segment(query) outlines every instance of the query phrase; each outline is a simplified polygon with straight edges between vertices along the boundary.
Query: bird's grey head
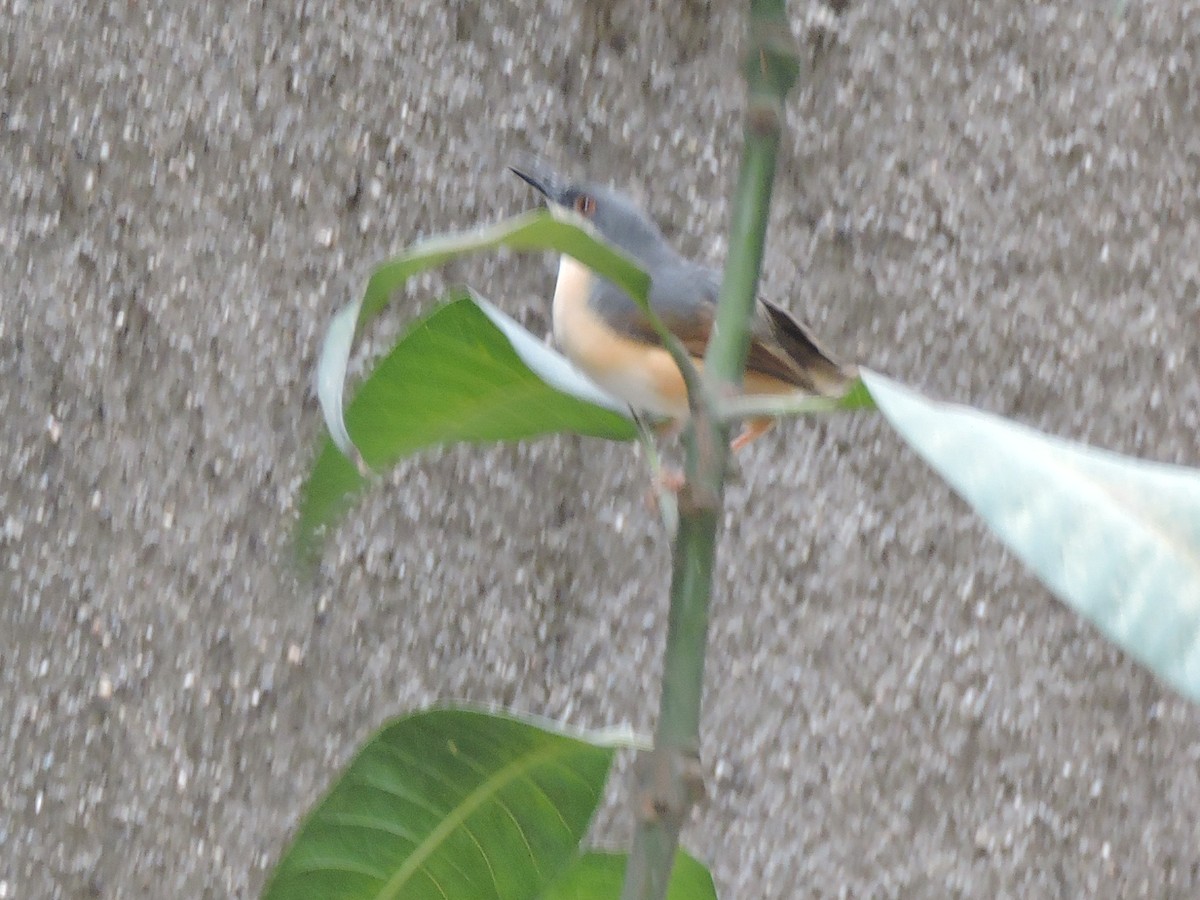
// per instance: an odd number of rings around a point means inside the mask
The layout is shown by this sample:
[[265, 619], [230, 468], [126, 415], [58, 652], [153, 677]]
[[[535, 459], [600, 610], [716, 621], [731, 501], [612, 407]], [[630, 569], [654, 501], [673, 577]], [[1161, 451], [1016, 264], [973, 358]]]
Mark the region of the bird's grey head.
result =
[[656, 224], [632, 199], [612, 189], [591, 183], [574, 183], [563, 179], [544, 167], [527, 164], [510, 167], [511, 171], [540, 192], [553, 213], [556, 209], [568, 209], [590, 222], [601, 236], [639, 261], [654, 262], [662, 256], [673, 252]]

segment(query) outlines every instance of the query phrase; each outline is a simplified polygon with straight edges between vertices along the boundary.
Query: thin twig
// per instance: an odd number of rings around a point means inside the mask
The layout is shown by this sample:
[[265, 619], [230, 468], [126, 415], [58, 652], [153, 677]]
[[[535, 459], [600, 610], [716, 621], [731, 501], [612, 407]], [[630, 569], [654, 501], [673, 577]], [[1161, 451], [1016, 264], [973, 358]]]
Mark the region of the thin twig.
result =
[[838, 411], [844, 408], [841, 398], [836, 398], [817, 396], [770, 396], [738, 396], [727, 398], [719, 403], [715, 415], [719, 422], [728, 423], [752, 418], [795, 416]]

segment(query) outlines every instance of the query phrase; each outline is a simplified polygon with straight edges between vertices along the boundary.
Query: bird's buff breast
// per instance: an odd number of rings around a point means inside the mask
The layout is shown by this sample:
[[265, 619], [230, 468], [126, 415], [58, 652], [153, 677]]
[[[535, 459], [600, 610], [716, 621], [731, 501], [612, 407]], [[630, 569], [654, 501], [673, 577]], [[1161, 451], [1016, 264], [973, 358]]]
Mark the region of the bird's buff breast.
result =
[[609, 326], [588, 303], [592, 272], [571, 257], [562, 256], [552, 308], [555, 340], [571, 361], [602, 388], [636, 409], [675, 419], [685, 418], [688, 413], [686, 388], [677, 366], [664, 349], [648, 345], [621, 334]]

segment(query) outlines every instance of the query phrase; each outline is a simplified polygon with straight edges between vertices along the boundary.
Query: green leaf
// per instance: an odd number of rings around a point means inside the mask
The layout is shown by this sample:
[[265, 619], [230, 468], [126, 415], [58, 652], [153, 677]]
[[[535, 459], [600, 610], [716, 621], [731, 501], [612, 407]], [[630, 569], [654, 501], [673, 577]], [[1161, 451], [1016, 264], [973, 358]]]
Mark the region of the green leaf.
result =
[[273, 873], [263, 900], [514, 900], [537, 897], [571, 861], [601, 798], [617, 740], [583, 736], [513, 717], [466, 709], [435, 709], [395, 720], [370, 739], [309, 816]]
[[1200, 699], [1200, 472], [1181, 467], [1142, 461], [1068, 442], [967, 407], [934, 402], [880, 375], [864, 371], [863, 378], [880, 409], [899, 433], [984, 519], [999, 536], [1057, 596], [1097, 626], [1109, 638], [1189, 698]]
[[[348, 429], [367, 466], [381, 469], [412, 453], [441, 443], [515, 440], [561, 431], [619, 440], [633, 439], [637, 432], [623, 405], [604, 394], [560, 356], [490, 304], [463, 292], [413, 325], [361, 386], [345, 415]], [[309, 562], [317, 551], [319, 532], [339, 515], [366, 482], [354, 465], [327, 440], [301, 493], [298, 547], [301, 558]]]
[[318, 365], [317, 391], [327, 426], [335, 444], [346, 454], [357, 461], [354, 444], [343, 418], [343, 397], [346, 373], [355, 335], [386, 306], [392, 294], [414, 275], [464, 254], [504, 246], [516, 249], [546, 249], [568, 254], [615, 283], [644, 305], [650, 279], [632, 260], [610, 245], [578, 225], [556, 219], [543, 209], [487, 227], [461, 234], [435, 237], [418, 243], [374, 272], [361, 299], [340, 311], [334, 318], [326, 335]]
[[854, 380], [840, 399], [836, 400], [838, 409], [849, 411], [856, 410], [874, 410], [876, 406], [874, 399], [861, 376]]
[[[627, 854], [592, 851], [580, 856], [560, 879], [542, 896], [540, 900], [620, 900], [627, 861]], [[712, 878], [705, 866], [683, 851], [677, 851], [666, 900], [716, 900], [716, 893]]]

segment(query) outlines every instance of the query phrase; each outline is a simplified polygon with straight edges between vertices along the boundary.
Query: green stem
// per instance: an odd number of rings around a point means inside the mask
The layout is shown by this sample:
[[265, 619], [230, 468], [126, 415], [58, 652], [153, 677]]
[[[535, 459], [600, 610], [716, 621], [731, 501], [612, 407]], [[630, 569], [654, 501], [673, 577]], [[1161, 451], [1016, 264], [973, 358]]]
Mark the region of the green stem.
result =
[[706, 369], [722, 395], [741, 385], [748, 348], [748, 333], [755, 302], [764, 246], [778, 142], [778, 133], [758, 140], [747, 140], [737, 194], [734, 201], [732, 231], [742, 239], [732, 246], [721, 288], [718, 321], [706, 355]]
[[702, 689], [717, 521], [715, 511], [681, 511], [674, 553], [667, 641], [668, 651], [665, 657], [660, 715], [653, 752], [639, 763], [638, 822], [622, 897], [643, 900], [660, 900], [666, 895], [681, 830], [687, 814], [702, 792], [698, 761], [699, 714]]
[[796, 396], [785, 395], [773, 396], [734, 396], [718, 402], [716, 415], [722, 421], [731, 422], [763, 417], [779, 418], [787, 416], [800, 416], [868, 408], [873, 408], [873, 402], [860, 381], [855, 380], [840, 397], [829, 397], [804, 395]]
[[797, 69], [784, 0], [751, 0], [748, 49], [744, 69], [749, 91], [743, 160], [733, 207], [730, 250], [724, 274], [714, 334], [707, 350], [702, 384], [688, 384], [692, 418], [686, 435], [688, 479], [679, 496], [679, 525], [674, 546], [670, 604], [659, 719], [653, 752], [639, 763], [638, 820], [622, 895], [623, 900], [661, 900], [666, 896], [681, 829], [702, 790], [699, 760], [699, 730], [703, 677], [716, 542], [728, 453], [729, 422], [718, 414], [717, 401], [735, 393], [741, 382], [748, 350], [750, 322], [755, 306], [786, 93], [795, 80]]

